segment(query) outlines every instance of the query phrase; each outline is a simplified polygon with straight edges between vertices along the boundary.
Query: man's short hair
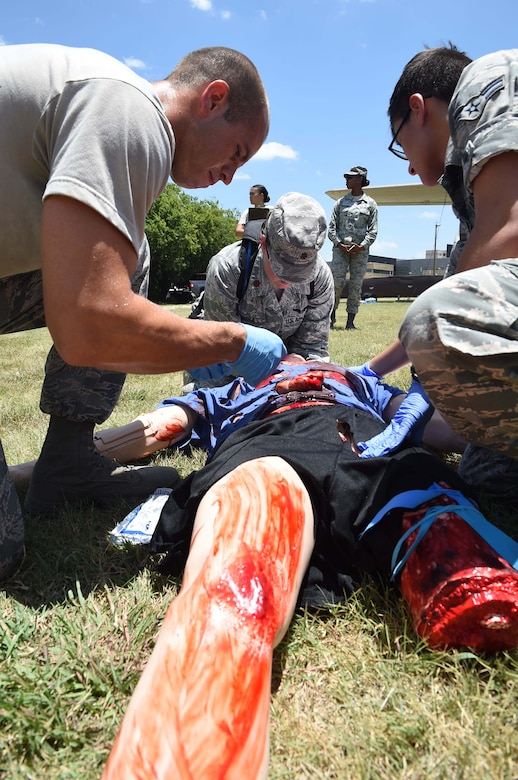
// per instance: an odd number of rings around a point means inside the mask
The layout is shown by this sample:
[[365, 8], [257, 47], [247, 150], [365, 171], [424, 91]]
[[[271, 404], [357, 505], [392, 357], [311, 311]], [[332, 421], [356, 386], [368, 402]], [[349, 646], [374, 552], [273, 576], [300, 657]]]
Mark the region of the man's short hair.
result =
[[392, 131], [395, 120], [400, 119], [405, 115], [408, 109], [410, 96], [415, 93], [419, 93], [427, 97], [435, 97], [449, 104], [458, 81], [464, 68], [470, 63], [471, 59], [454, 45], [450, 43], [449, 47], [430, 48], [423, 51], [414, 56], [407, 64], [393, 91], [389, 105], [388, 113]]
[[167, 79], [175, 88], [188, 87], [199, 87], [219, 79], [228, 83], [230, 89], [228, 107], [224, 118], [231, 123], [241, 122], [252, 123], [262, 111], [269, 119], [269, 105], [265, 89], [260, 76], [255, 66], [248, 57], [234, 49], [223, 47], [206, 47], [189, 53], [181, 59]]

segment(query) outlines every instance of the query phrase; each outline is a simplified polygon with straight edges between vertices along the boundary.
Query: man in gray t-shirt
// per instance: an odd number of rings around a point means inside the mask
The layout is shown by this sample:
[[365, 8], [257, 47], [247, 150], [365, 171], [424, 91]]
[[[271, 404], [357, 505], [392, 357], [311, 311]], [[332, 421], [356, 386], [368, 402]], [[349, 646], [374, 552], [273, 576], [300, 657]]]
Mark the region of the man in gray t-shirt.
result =
[[[104, 504], [121, 496], [131, 500], [147, 496], [155, 487], [174, 483], [178, 477], [173, 469], [119, 467], [97, 455], [92, 444], [93, 427], [108, 418], [119, 396], [126, 373], [162, 373], [217, 364], [222, 374], [230, 365], [253, 380], [268, 375], [285, 352], [281, 341], [272, 334], [235, 323], [210, 324], [181, 318], [146, 300], [150, 253], [144, 233], [146, 213], [170, 178], [185, 188], [207, 187], [219, 181], [229, 184], [236, 170], [259, 149], [269, 129], [268, 101], [258, 72], [246, 56], [221, 46], [198, 50], [184, 57], [167, 78], [150, 84], [112, 57], [93, 50], [50, 45], [0, 46], [0, 113], [7, 119], [0, 124], [0, 334], [47, 325], [54, 343], [47, 361], [40, 408], [50, 416], [49, 429], [25, 499], [28, 512], [50, 514], [67, 502], [92, 499]], [[0, 580], [9, 575], [23, 555], [24, 533], [20, 506], [0, 446]]]

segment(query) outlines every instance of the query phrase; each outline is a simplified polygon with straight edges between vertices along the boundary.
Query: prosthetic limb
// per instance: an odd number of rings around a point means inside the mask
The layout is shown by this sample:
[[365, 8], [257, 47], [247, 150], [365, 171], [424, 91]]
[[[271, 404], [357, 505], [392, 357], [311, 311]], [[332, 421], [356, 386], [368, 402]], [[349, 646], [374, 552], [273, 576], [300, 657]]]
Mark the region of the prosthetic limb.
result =
[[[187, 438], [194, 424], [195, 414], [185, 407], [169, 405], [140, 416], [126, 425], [97, 431], [93, 435], [93, 442], [99, 453], [120, 463], [125, 463], [141, 459], [159, 450], [164, 449]], [[30, 482], [37, 460], [9, 466], [9, 474], [14, 485], [21, 487]]]
[[268, 731], [272, 652], [288, 628], [313, 546], [313, 515], [309, 497], [299, 477], [283, 459], [267, 456], [241, 465], [210, 489], [199, 506], [181, 592], [169, 608], [149, 662], [132, 697], [103, 776], [103, 780], [143, 780], [147, 778], [254, 780], [266, 777], [269, 740]]
[[185, 407], [171, 405], [162, 407], [139, 417], [124, 426], [101, 430], [94, 433], [94, 444], [99, 452], [122, 463], [137, 460], [185, 439], [192, 429], [190, 413]]
[[435, 519], [411, 553], [402, 571], [400, 585], [402, 593], [409, 606], [416, 631], [432, 648], [467, 647], [479, 652], [492, 652], [516, 648], [518, 644], [518, 571], [499, 555], [462, 517], [462, 509], [447, 494], [441, 494], [436, 498], [403, 514], [402, 529], [410, 533], [405, 544], [408, 551], [418, 534], [418, 523], [426, 521], [426, 513], [434, 509], [439, 511]]

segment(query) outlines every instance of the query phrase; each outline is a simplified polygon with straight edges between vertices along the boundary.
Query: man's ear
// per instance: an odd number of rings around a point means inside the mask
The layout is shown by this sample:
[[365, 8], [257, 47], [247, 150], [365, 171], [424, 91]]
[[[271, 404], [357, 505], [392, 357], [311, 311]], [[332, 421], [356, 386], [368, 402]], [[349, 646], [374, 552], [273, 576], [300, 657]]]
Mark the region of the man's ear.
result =
[[409, 106], [413, 115], [414, 115], [420, 125], [424, 124], [424, 120], [427, 112], [426, 107], [426, 101], [421, 93], [413, 93], [409, 99]]
[[212, 114], [217, 114], [222, 110], [226, 110], [228, 107], [230, 88], [227, 82], [223, 80], [214, 80], [204, 87], [200, 95], [199, 102], [202, 117], [208, 117]]

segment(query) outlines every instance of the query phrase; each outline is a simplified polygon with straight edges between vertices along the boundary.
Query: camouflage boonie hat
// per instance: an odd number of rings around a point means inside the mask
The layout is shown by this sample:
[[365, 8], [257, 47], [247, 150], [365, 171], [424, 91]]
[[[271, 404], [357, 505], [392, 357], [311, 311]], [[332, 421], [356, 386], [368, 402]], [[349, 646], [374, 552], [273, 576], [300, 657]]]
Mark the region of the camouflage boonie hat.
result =
[[321, 205], [312, 197], [294, 192], [284, 194], [277, 202], [268, 217], [265, 228], [268, 256], [274, 274], [281, 280], [295, 284], [311, 281], [316, 276], [318, 251], [325, 241], [327, 226], [325, 213]]

